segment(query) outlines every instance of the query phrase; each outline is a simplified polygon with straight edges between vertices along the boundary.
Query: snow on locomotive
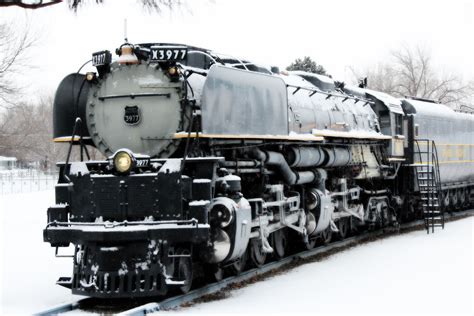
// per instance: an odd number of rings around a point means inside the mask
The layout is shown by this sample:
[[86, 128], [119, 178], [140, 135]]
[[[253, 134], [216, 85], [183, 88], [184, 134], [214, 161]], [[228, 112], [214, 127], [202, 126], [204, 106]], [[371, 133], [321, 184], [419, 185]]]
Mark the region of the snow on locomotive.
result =
[[[66, 162], [59, 163], [60, 176], [56, 189], [56, 205], [48, 209], [48, 224], [44, 231], [44, 240], [54, 247], [75, 246], [72, 277], [61, 277], [58, 283], [72, 289], [73, 293], [97, 297], [133, 297], [161, 295], [174, 288], [187, 292], [198, 274], [221, 278], [224, 273], [239, 273], [248, 265], [261, 266], [269, 257], [282, 258], [288, 250], [300, 247], [313, 248], [318, 240], [329, 242], [333, 237], [342, 238], [355, 231], [397, 224], [403, 220], [430, 213], [432, 223], [443, 216], [433, 215], [434, 196], [424, 194], [422, 173], [434, 176], [438, 190], [433, 192], [459, 208], [472, 202], [474, 176], [473, 159], [473, 115], [455, 113], [444, 106], [436, 104], [439, 113], [449, 113], [459, 121], [451, 129], [463, 128], [463, 152], [444, 161], [466, 166], [462, 174], [444, 173], [440, 179], [439, 167], [424, 160], [419, 147], [435, 156], [435, 150], [418, 137], [418, 133], [437, 141], [437, 137], [419, 114], [429, 103], [412, 99], [400, 100], [382, 93], [356, 87], [348, 87], [327, 77], [303, 72], [280, 73], [240, 60], [191, 46], [168, 44], [143, 44], [134, 46], [127, 43], [117, 49], [118, 59], [114, 62], [109, 51], [93, 53], [94, 73], [68, 75], [59, 85], [54, 102], [54, 141], [71, 143]], [[83, 160], [88, 154], [86, 145], [93, 145], [108, 158], [102, 161]], [[81, 161], [71, 161], [70, 154], [74, 143], [80, 149]], [[453, 133], [451, 144], [459, 142], [458, 133]]]

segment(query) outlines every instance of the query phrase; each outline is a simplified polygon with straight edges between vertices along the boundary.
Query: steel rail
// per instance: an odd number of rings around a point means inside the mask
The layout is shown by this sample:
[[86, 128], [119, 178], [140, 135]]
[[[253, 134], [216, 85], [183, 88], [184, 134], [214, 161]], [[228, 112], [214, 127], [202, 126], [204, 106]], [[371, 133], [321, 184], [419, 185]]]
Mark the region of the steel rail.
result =
[[32, 314], [36, 316], [57, 315], [76, 310], [78, 310], [82, 301], [87, 300], [87, 298], [85, 298], [77, 301], [69, 302], [70, 303], [60, 304], [55, 306], [34, 314]]
[[[279, 260], [268, 263], [260, 267], [245, 271], [236, 276], [232, 276], [215, 283], [209, 284], [184, 294], [164, 299], [161, 301], [147, 303], [119, 313], [117, 315], [125, 315], [132, 316], [145, 315], [165, 310], [177, 308], [184, 304], [190, 303], [206, 295], [213, 294], [231, 285], [236, 284], [284, 267], [298, 260], [310, 258], [320, 254], [324, 254], [332, 250], [343, 249], [356, 245], [360, 242], [367, 241], [384, 235], [391, 236], [395, 233], [401, 232], [419, 226], [424, 227], [424, 220], [418, 220], [402, 224], [398, 229], [388, 227], [347, 238], [343, 240], [333, 242], [325, 246], [319, 247], [309, 250], [302, 251]], [[57, 306], [34, 315], [55, 315], [79, 309], [81, 301], [87, 300], [87, 298], [75, 302]], [[447, 213], [446, 220], [453, 219], [469, 216], [474, 216], [474, 209], [452, 213]]]

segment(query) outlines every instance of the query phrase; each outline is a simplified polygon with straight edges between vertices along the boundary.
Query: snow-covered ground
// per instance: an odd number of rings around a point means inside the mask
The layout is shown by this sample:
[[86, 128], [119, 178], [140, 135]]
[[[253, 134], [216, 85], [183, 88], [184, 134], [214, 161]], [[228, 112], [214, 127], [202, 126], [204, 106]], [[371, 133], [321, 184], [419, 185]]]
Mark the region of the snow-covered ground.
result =
[[473, 239], [474, 217], [447, 224], [444, 231], [438, 231], [433, 235], [420, 231], [378, 241], [337, 254], [323, 261], [302, 266], [286, 273], [232, 292], [229, 298], [219, 301], [201, 304], [169, 314], [219, 314], [228, 313], [260, 315], [265, 314], [306, 315], [474, 315], [473, 300]]
[[[438, 231], [433, 235], [420, 231], [363, 245], [335, 255], [323, 261], [302, 266], [283, 274], [232, 292], [227, 299], [198, 305], [169, 314], [181, 314], [185, 313], [208, 314], [236, 313], [241, 314], [295, 314], [314, 315], [341, 314], [345, 315], [436, 314], [451, 315], [462, 314], [473, 315], [473, 239], [474, 217], [448, 224], [444, 231]], [[46, 222], [46, 208], [55, 202], [53, 190], [23, 194], [0, 195], [0, 219], [1, 223], [0, 242], [0, 315], [31, 314], [51, 306], [80, 298], [71, 295], [69, 291], [54, 284], [57, 277], [70, 275], [72, 267], [71, 258], [54, 258], [54, 250], [42, 241], [42, 231]]]
[[72, 271], [72, 258], [55, 258], [54, 249], [42, 241], [42, 231], [46, 224], [46, 209], [55, 203], [53, 190], [48, 191], [18, 194], [12, 194], [0, 196], [0, 218], [1, 222], [0, 243], [0, 292], [1, 298], [0, 315], [31, 314], [53, 305], [69, 301], [78, 298], [70, 295], [70, 290], [57, 286], [55, 282], [59, 276], [69, 276]]
[[0, 170], [0, 195], [16, 193], [23, 193], [48, 190], [54, 189], [54, 186], [58, 178], [58, 174], [45, 173], [39, 170], [31, 169], [15, 169], [11, 170]]

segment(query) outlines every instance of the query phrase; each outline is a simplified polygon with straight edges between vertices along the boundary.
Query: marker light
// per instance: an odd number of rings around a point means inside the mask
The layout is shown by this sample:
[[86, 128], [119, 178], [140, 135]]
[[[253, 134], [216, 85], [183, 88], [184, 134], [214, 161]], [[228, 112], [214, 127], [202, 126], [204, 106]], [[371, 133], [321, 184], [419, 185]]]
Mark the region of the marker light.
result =
[[87, 81], [91, 81], [95, 80], [96, 76], [94, 72], [90, 72], [86, 73], [86, 79]]
[[177, 68], [174, 66], [173, 66], [169, 68], [168, 71], [169, 75], [173, 76], [177, 74]]

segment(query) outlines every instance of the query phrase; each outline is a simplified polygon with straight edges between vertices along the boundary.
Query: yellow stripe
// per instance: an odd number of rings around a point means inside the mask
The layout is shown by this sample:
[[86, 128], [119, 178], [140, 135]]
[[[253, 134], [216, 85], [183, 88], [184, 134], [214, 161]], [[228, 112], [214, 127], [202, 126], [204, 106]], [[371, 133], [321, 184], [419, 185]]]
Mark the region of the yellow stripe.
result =
[[[282, 135], [257, 135], [235, 134], [205, 134], [201, 133], [197, 134], [194, 132], [189, 134], [191, 138], [207, 138], [230, 139], [267, 139], [284, 140], [307, 141], [322, 141], [325, 139], [322, 137], [316, 136], [309, 134]], [[175, 133], [173, 138], [177, 139], [188, 138], [188, 133]]]
[[[474, 163], [474, 160], [462, 160], [458, 161], [443, 161], [437, 162], [440, 164], [446, 164], [463, 163]], [[417, 163], [413, 163], [413, 165], [426, 165], [426, 163], [420, 162], [415, 162]]]
[[[61, 137], [53, 138], [53, 142], [70, 142], [72, 139], [72, 136], [63, 136], [65, 137]], [[80, 136], [76, 136], [78, 135], [74, 136], [74, 140], [73, 141], [77, 142], [80, 141]], [[92, 139], [88, 136], [89, 137], [83, 137], [83, 140], [88, 140]]]
[[392, 139], [392, 137], [387, 135], [383, 135], [359, 134], [356, 132], [335, 131], [329, 130], [318, 130], [316, 131], [312, 130], [314, 131], [313, 135], [317, 136], [330, 137], [349, 138], [364, 139], [368, 139], [387, 140]]
[[[69, 142], [73, 139], [72, 138], [71, 136], [67, 137], [61, 137], [55, 138], [54, 137], [53, 142]], [[75, 136], [74, 139], [74, 141], [79, 141], [80, 139], [80, 137], [79, 136]]]
[[474, 146], [474, 144], [445, 144], [443, 143], [439, 144], [435, 143], [436, 146]]
[[458, 161], [440, 161], [439, 164], [446, 164], [461, 163], [474, 163], [474, 160], [460, 160]]
[[[380, 139], [384, 140], [392, 139], [392, 136], [382, 135], [371, 135], [354, 133], [350, 132], [335, 131], [331, 131], [318, 131], [312, 134], [304, 134], [282, 135], [260, 135], [238, 134], [209, 134], [199, 133], [197, 137], [202, 138], [234, 139], [274, 139], [283, 140], [306, 141], [323, 141], [325, 137], [341, 137], [345, 138], [368, 139]], [[178, 133], [175, 133], [173, 138], [179, 139], [188, 137], [188, 133], [182, 132]], [[191, 133], [191, 138], [196, 138], [196, 133]]]

